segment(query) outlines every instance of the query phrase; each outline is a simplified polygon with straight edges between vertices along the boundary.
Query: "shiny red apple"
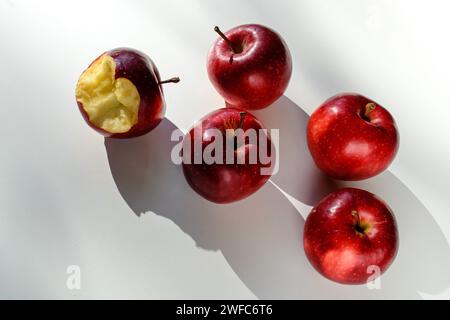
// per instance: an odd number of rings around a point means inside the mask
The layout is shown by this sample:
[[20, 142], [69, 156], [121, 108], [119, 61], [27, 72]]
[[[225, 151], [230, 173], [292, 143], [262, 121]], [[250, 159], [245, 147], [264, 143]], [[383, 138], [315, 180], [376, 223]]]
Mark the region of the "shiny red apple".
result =
[[[275, 164], [273, 144], [269, 136], [260, 121], [251, 114], [235, 108], [223, 108], [212, 112], [204, 117], [188, 131], [184, 138], [183, 145], [183, 170], [185, 178], [194, 191], [206, 199], [216, 203], [229, 203], [243, 199], [254, 193], [264, 185], [270, 177]], [[264, 154], [264, 160], [260, 155]]]
[[174, 78], [161, 82], [158, 70], [152, 60], [145, 54], [136, 50], [128, 48], [119, 48], [104, 53], [94, 60], [86, 70], [80, 75], [76, 88], [76, 98], [79, 109], [89, 126], [105, 136], [116, 138], [129, 138], [142, 135], [150, 131], [160, 123], [165, 113], [165, 104], [163, 95], [162, 84], [168, 82], [178, 82], [179, 78]]
[[395, 121], [389, 112], [379, 104], [361, 95], [347, 93], [334, 96], [321, 105], [310, 117], [307, 129], [307, 136], [308, 146], [314, 160], [318, 167], [331, 177], [342, 180], [360, 180], [372, 177], [384, 171], [394, 159], [399, 146], [399, 136]]
[[288, 47], [279, 34], [267, 27], [255, 24], [237, 26], [225, 33], [221, 32], [219, 28], [215, 27], [220, 36], [210, 49], [207, 61], [207, 69], [210, 80], [216, 89], [229, 105], [248, 110], [259, 109], [267, 107], [280, 97], [286, 89], [290, 79], [292, 70], [291, 56]]
[[345, 188], [332, 193], [326, 197], [314, 208], [306, 219], [303, 238], [305, 251], [308, 259], [315, 269], [328, 279], [345, 284], [365, 284], [371, 276], [381, 275], [392, 263], [396, 255], [398, 247], [398, 233], [395, 219], [391, 210], [383, 201], [373, 194], [363, 190], [351, 188]]

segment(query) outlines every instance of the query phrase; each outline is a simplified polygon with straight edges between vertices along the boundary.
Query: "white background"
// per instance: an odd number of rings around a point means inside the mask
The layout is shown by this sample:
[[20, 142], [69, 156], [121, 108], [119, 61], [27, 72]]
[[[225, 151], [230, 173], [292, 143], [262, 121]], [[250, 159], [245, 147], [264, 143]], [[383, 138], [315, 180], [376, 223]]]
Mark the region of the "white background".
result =
[[[450, 298], [450, 163], [450, 89], [449, 1], [376, 0], [246, 1], [34, 1], [0, 0], [0, 91], [2, 118], [0, 131], [0, 298]], [[362, 187], [379, 195], [391, 205], [399, 223], [401, 247], [397, 259], [381, 280], [381, 290], [369, 290], [364, 286], [341, 286], [321, 278], [306, 262], [301, 244], [303, 222], [313, 204], [335, 186], [314, 168], [305, 145], [304, 128], [309, 114], [328, 97], [341, 91], [355, 91], [371, 97], [390, 110], [398, 122], [401, 135], [400, 151], [389, 171], [374, 179], [353, 185]], [[176, 127], [186, 130], [194, 121], [224, 103], [208, 82], [205, 64], [207, 51], [217, 35], [211, 30], [215, 24], [227, 29], [243, 23], [260, 23], [276, 29], [289, 45], [294, 61], [293, 76], [286, 94], [273, 106], [257, 114], [267, 126], [281, 128], [280, 173], [261, 190], [250, 198], [233, 205], [219, 206], [208, 203], [189, 189], [178, 167], [171, 164], [169, 134]], [[123, 142], [105, 140], [85, 124], [75, 104], [74, 89], [78, 76], [94, 58], [104, 51], [121, 46], [133, 47], [151, 55], [163, 77], [181, 76], [182, 83], [165, 86], [168, 120], [147, 136]], [[66, 286], [68, 265], [78, 265], [81, 269], [81, 290], [69, 291]]]

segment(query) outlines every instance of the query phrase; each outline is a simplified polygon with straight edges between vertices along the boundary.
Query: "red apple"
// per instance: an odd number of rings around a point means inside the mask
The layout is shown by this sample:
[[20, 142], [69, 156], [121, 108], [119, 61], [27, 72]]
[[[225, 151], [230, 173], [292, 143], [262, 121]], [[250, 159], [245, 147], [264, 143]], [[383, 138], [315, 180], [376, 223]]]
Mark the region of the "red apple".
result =
[[290, 79], [292, 70], [292, 64], [289, 50], [283, 39], [274, 31], [266, 27], [254, 23], [233, 28], [224, 34], [215, 26], [215, 30], [221, 36], [213, 45], [210, 50], [207, 61], [207, 67], [209, 78], [216, 89], [229, 105], [248, 110], [266, 108], [281, 96], [286, 89]]
[[[210, 201], [217, 203], [229, 203], [243, 199], [251, 195], [263, 186], [271, 176], [275, 162], [272, 156], [274, 147], [269, 136], [262, 130], [264, 125], [251, 114], [235, 108], [222, 108], [205, 116], [185, 135], [183, 143], [183, 172], [188, 183], [198, 194]], [[217, 161], [212, 161], [205, 158], [206, 150], [216, 148], [211, 154], [217, 155]], [[267, 161], [261, 159], [259, 152], [264, 145], [264, 154], [268, 156]], [[251, 132], [255, 133], [256, 141], [248, 138]], [[226, 160], [228, 151], [232, 162]], [[216, 136], [212, 139], [212, 129], [216, 132]], [[263, 168], [267, 172], [262, 175]], [[222, 143], [212, 145], [218, 141]], [[199, 154], [199, 161], [195, 159]], [[252, 155], [256, 156], [252, 162]]]
[[307, 257], [315, 269], [330, 280], [345, 284], [365, 284], [374, 271], [384, 272], [392, 263], [396, 255], [398, 247], [398, 233], [395, 219], [389, 207], [380, 199], [371, 193], [363, 190], [351, 188], [345, 188], [332, 193], [323, 199], [311, 212], [307, 218], [304, 229], [304, 247]]
[[370, 178], [384, 171], [393, 160], [397, 152], [399, 144], [399, 136], [394, 119], [389, 112], [376, 102], [357, 94], [339, 94], [329, 99], [314, 112], [309, 120], [307, 131], [308, 146], [314, 160], [318, 167], [331, 177], [342, 180], [360, 180]]
[[79, 109], [89, 126], [105, 136], [116, 138], [129, 138], [142, 135], [150, 131], [160, 123], [165, 114], [165, 104], [161, 84], [168, 82], [178, 82], [179, 78], [174, 78], [161, 82], [158, 70], [152, 60], [145, 54], [136, 50], [128, 48], [119, 48], [104, 53], [94, 60], [88, 68], [81, 74], [76, 87], [76, 98]]

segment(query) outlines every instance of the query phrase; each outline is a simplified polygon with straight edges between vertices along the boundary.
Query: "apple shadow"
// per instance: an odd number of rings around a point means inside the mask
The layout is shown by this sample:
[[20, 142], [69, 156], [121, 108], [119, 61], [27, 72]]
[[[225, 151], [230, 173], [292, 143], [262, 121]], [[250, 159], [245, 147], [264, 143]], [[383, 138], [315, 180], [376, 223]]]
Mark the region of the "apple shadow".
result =
[[[178, 128], [166, 118], [157, 128], [145, 136], [128, 140], [104, 139], [111, 172], [120, 194], [135, 214], [153, 213], [171, 220], [193, 239], [198, 247], [207, 250], [220, 250], [235, 273], [258, 298], [267, 299], [336, 299], [420, 298], [419, 292], [438, 293], [446, 289], [450, 281], [450, 251], [446, 239], [429, 213], [412, 192], [390, 173], [386, 173], [379, 177], [353, 186], [360, 187], [378, 194], [390, 204], [396, 215], [400, 230], [400, 248], [398, 257], [382, 278], [380, 290], [370, 290], [365, 286], [343, 286], [327, 280], [321, 276], [311, 267], [304, 254], [302, 243], [304, 219], [308, 212], [299, 213], [292, 203], [270, 182], [252, 196], [239, 202], [227, 205], [217, 205], [201, 198], [186, 183], [181, 166], [174, 164], [171, 159], [171, 151], [176, 142], [170, 141], [171, 133]], [[340, 185], [322, 176], [305, 153], [305, 128], [308, 117], [306, 113], [287, 98], [283, 98], [267, 109], [256, 113], [268, 127], [281, 128], [281, 163], [279, 175], [273, 177], [274, 183], [300, 201], [309, 204]], [[286, 166], [291, 166], [291, 172], [296, 172], [301, 179], [301, 183], [295, 183], [295, 174], [289, 180]], [[285, 139], [284, 130], [299, 136]], [[314, 185], [314, 192], [307, 190], [308, 185]], [[281, 108], [283, 112], [275, 112], [275, 108]], [[275, 113], [284, 115], [276, 118]]]
[[278, 152], [279, 169], [277, 173], [271, 177], [271, 180], [284, 191], [301, 202], [308, 205], [313, 206], [319, 202], [323, 197], [336, 189], [336, 183], [320, 171], [315, 165], [309, 152], [306, 140], [306, 130], [309, 117], [307, 113], [288, 98], [286, 96], [282, 96], [268, 108], [251, 112], [264, 124], [267, 129], [279, 129], [279, 141]]

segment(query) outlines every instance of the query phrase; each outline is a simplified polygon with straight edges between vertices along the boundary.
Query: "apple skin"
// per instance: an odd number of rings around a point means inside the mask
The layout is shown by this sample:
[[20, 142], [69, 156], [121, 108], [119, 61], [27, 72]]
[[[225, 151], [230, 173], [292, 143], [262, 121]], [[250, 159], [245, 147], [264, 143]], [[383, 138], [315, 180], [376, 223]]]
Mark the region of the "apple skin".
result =
[[398, 234], [396, 222], [391, 210], [383, 201], [371, 193], [363, 190], [351, 188], [345, 188], [334, 192], [324, 198], [310, 213], [305, 222], [303, 240], [306, 256], [314, 268], [325, 277], [333, 281], [344, 284], [365, 284], [371, 275], [367, 268], [371, 266], [378, 266], [381, 274], [390, 266], [396, 255], [398, 248]]
[[395, 121], [389, 112], [377, 103], [361, 95], [350, 93], [344, 93], [332, 97], [319, 107], [310, 117], [307, 128], [307, 140], [309, 149], [314, 160], [318, 167], [328, 175], [336, 179], [351, 181], [367, 179], [380, 173], [388, 167], [396, 155], [399, 145], [399, 136]]
[[248, 110], [261, 109], [267, 107], [279, 98], [287, 88], [292, 72], [292, 62], [289, 50], [283, 39], [274, 31], [266, 27], [255, 24], [237, 26], [225, 33], [226, 37], [236, 46], [243, 49], [241, 53], [234, 53], [224, 39], [218, 38], [211, 48], [207, 60], [207, 69], [209, 78], [216, 89], [229, 105]]
[[97, 126], [90, 121], [87, 112], [85, 111], [81, 102], [77, 100], [78, 107], [83, 117], [89, 126], [101, 134], [106, 137], [117, 138], [123, 139], [137, 137], [148, 133], [158, 125], [164, 117], [165, 113], [165, 104], [162, 86], [159, 84], [161, 80], [159, 72], [153, 61], [145, 54], [137, 50], [129, 48], [117, 48], [104, 53], [94, 60], [89, 67], [104, 55], [108, 55], [112, 57], [116, 65], [115, 74], [115, 79], [121, 78], [125, 78], [131, 81], [138, 91], [140, 98], [140, 102], [138, 114], [138, 121], [129, 131], [122, 133], [111, 133]]
[[[260, 175], [261, 168], [272, 168], [276, 161], [272, 155], [275, 155], [274, 146], [269, 136], [265, 134], [258, 132], [258, 137], [267, 144], [270, 162], [266, 164], [261, 163], [259, 156], [256, 163], [250, 165], [248, 153], [257, 150], [260, 144], [251, 144], [246, 140], [246, 144], [239, 147], [234, 151], [234, 164], [226, 164], [224, 160], [223, 164], [208, 164], [203, 161], [199, 164], [194, 164], [194, 140], [200, 141], [202, 154], [206, 147], [212, 143], [211, 139], [208, 136], [208, 129], [218, 129], [222, 134], [225, 142], [226, 140], [226, 129], [236, 129], [240, 121], [242, 110], [235, 108], [222, 108], [208, 114], [193, 126], [184, 137], [183, 146], [184, 147], [190, 144], [191, 152], [190, 163], [183, 162], [182, 166], [184, 175], [189, 185], [202, 197], [212, 202], [222, 204], [238, 201], [247, 197], [254, 193], [264, 185], [269, 179], [271, 175]], [[255, 117], [249, 113], [247, 113], [242, 124], [242, 130], [245, 132], [249, 129], [259, 130], [264, 128], [261, 122]], [[245, 164], [237, 164], [236, 160], [238, 156], [246, 159]], [[224, 159], [227, 146], [223, 142], [223, 149]]]

